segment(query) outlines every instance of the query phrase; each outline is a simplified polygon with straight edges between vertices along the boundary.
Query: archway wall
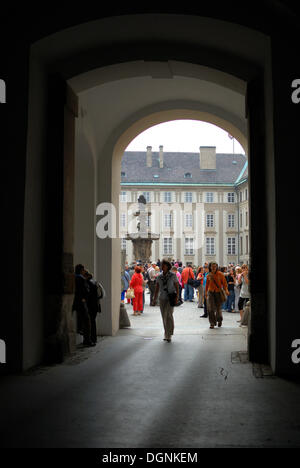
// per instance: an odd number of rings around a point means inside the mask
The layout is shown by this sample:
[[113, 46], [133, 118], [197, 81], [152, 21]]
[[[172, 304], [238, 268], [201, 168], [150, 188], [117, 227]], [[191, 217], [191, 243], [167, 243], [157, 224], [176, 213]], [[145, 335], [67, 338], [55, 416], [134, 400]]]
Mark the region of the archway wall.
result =
[[[223, 86], [213, 78], [214, 70], [228, 75], [227, 85], [222, 89], [240, 96], [243, 103], [245, 84], [264, 69], [266, 57], [269, 53], [269, 42], [267, 37], [260, 33], [238, 25], [207, 18], [173, 15], [136, 15], [104, 19], [65, 30], [34, 44], [32, 52], [45, 73], [55, 72], [70, 80], [76, 76], [109, 66], [126, 62], [167, 62], [187, 62], [203, 67], [202, 82], [210, 86], [213, 81], [215, 91]], [[130, 108], [126, 115], [119, 115], [118, 122], [110, 112], [106, 112], [106, 120], [110, 125], [110, 132], [103, 138], [100, 130], [93, 136], [98, 162], [95, 179], [97, 190], [96, 205], [104, 201], [112, 201], [115, 195], [111, 189], [120, 183], [118, 174], [113, 175], [112, 154], [116, 163], [120, 157], [120, 148], [116, 150], [116, 142], [133, 126], [147, 115], [136, 115], [148, 107], [148, 116], [163, 111], [196, 111], [192, 106], [175, 105], [176, 97], [168, 96], [167, 101], [173, 101], [173, 109], [149, 108], [161, 105], [162, 100], [144, 104], [140, 109]], [[95, 273], [104, 268], [107, 281], [107, 297], [104, 307], [110, 311], [119, 309], [119, 291], [114, 288], [114, 283], [119, 284], [118, 273], [114, 272], [112, 265], [120, 265], [115, 241], [105, 240], [100, 249], [98, 239], [96, 243]], [[202, 106], [214, 106], [214, 110], [208, 107], [196, 110], [222, 118], [241, 141], [245, 124], [245, 116], [240, 112], [229, 112], [218, 100], [212, 102], [202, 101]], [[165, 79], [174, 84], [176, 79], [198, 81], [200, 76], [195, 77], [170, 74], [170, 65], [163, 64], [159, 73], [150, 72], [149, 76], [159, 87]], [[107, 333], [114, 333], [118, 327], [117, 319], [110, 323], [108, 317], [105, 325]], [[41, 109], [34, 110], [33, 122], [44, 116], [47, 107], [41, 104]], [[80, 103], [85, 102], [90, 91], [81, 82]], [[28, 158], [38, 157], [33, 140], [28, 148]], [[48, 76], [42, 82], [38, 97], [43, 101]], [[181, 100], [192, 101], [199, 106], [199, 100], [184, 95]], [[218, 106], [223, 111], [222, 116], [215, 112]], [[28, 284], [29, 289], [34, 295], [34, 285]], [[101, 86], [111, 86], [112, 82], [106, 82]], [[268, 85], [267, 93], [271, 96], [272, 91]], [[152, 21], [156, 28], [148, 28]], [[92, 82], [97, 87], [100, 83], [96, 80]], [[36, 231], [36, 235], [42, 238], [43, 234]], [[86, 139], [91, 145], [91, 136]], [[37, 330], [37, 340], [41, 333]], [[123, 83], [131, 81], [125, 78]], [[188, 86], [182, 88], [188, 92]], [[30, 214], [25, 211], [25, 218]], [[117, 317], [110, 312], [110, 317]], [[236, 79], [240, 80], [238, 87]], [[30, 346], [29, 340], [25, 345]]]
[[74, 265], [81, 263], [92, 272], [94, 268], [94, 263], [95, 223], [95, 214], [96, 210], [95, 203], [96, 197], [95, 190], [96, 164], [94, 158], [93, 149], [89, 143], [77, 120], [76, 130], [75, 161], [75, 198], [74, 202], [75, 206], [74, 244]]

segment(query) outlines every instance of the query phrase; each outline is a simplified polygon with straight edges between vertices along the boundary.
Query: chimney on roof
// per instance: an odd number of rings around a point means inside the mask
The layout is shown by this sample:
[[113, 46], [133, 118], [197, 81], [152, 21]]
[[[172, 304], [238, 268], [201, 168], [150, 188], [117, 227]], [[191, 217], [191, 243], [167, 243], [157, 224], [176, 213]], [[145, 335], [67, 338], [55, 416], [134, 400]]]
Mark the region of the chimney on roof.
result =
[[147, 148], [147, 154], [146, 159], [147, 167], [152, 167], [152, 148], [153, 147], [149, 146]]
[[216, 170], [216, 147], [211, 147], [203, 146], [201, 147], [200, 148], [200, 169], [205, 170]]
[[164, 166], [164, 155], [163, 148], [165, 147], [161, 146], [159, 148], [159, 162], [160, 168], [163, 168]]

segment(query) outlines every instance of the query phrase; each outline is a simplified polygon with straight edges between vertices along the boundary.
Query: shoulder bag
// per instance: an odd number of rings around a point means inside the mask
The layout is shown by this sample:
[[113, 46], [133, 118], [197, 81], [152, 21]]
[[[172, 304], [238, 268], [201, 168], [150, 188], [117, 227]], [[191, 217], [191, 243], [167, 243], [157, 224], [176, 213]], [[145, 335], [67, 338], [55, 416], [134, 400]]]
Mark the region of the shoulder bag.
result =
[[227, 301], [227, 296], [222, 286], [217, 284], [217, 283], [213, 277], [213, 280], [216, 285], [220, 290], [220, 294], [222, 301], [223, 302]]

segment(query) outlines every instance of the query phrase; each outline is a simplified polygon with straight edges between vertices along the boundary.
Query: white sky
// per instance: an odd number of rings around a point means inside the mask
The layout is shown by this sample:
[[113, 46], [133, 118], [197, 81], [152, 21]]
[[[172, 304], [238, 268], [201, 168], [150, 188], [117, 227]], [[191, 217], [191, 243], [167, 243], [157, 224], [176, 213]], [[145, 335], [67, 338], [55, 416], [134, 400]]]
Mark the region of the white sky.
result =
[[[200, 146], [216, 146], [216, 153], [233, 153], [233, 140], [230, 139], [227, 132], [212, 124], [204, 122], [188, 120], [177, 120], [156, 125], [147, 130], [134, 139], [128, 147], [126, 151], [146, 151], [146, 146], [152, 146], [152, 151], [159, 151], [159, 146], [163, 144], [165, 152], [198, 152]], [[234, 140], [234, 152], [245, 154], [244, 150], [237, 140]]]

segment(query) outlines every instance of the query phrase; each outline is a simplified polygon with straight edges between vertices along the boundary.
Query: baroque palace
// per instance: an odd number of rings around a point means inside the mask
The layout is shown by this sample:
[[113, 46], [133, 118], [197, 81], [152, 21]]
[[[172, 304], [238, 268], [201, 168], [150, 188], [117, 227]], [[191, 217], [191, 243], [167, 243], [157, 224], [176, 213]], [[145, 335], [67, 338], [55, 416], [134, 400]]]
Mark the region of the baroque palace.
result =
[[174, 152], [164, 152], [163, 146], [159, 146], [159, 152], [154, 152], [150, 145], [145, 152], [125, 152], [122, 161], [120, 207], [120, 225], [121, 249], [126, 252], [126, 260], [130, 263], [134, 260], [132, 242], [125, 239], [128, 232], [136, 232], [136, 221], [133, 215], [140, 195], [144, 195], [147, 202], [146, 208], [150, 213], [147, 225], [151, 232], [159, 234], [161, 239], [152, 243], [152, 260], [167, 258], [174, 260], [180, 260], [185, 264], [201, 265], [206, 261], [217, 261], [219, 265], [249, 263], [249, 249], [248, 166], [247, 156], [240, 154], [216, 154], [216, 147], [200, 147], [199, 153]]

